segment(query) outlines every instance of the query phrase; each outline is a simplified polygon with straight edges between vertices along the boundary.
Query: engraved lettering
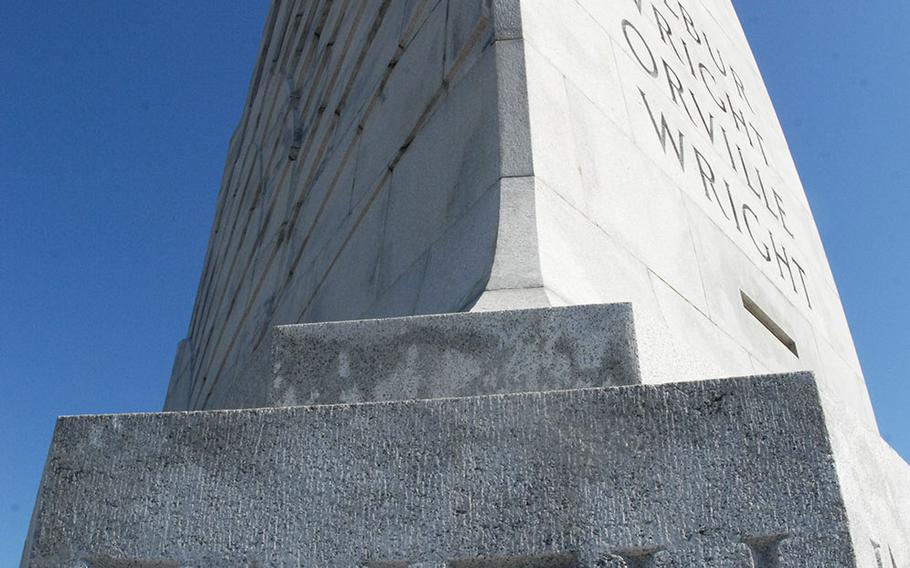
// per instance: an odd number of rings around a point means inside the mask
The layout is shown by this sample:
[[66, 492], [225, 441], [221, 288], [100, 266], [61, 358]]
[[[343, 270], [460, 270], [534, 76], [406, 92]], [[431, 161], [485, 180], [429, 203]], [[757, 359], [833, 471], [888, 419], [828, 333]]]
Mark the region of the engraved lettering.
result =
[[[624, 35], [629, 46], [639, 63], [646, 72], [654, 78], [658, 77], [658, 70], [657, 63], [650, 48], [637, 28], [627, 20], [622, 20], [622, 26]], [[633, 30], [644, 48], [647, 52], [648, 57], [650, 61], [650, 66], [643, 61], [639, 52], [633, 44], [629, 36], [629, 29]]]
[[734, 172], [738, 171], [734, 157], [731, 149], [729, 140], [726, 129], [722, 127], [721, 129], [724, 139], [727, 152], [730, 159], [730, 163], [732, 168], [733, 168]]
[[667, 120], [662, 112], [660, 114], [660, 125], [659, 127], [644, 92], [640, 89], [638, 89], [644, 103], [655, 131], [665, 153], [667, 152], [667, 143], [668, 139], [678, 159], [681, 168], [685, 171], [685, 161], [683, 141], [684, 141], [684, 136], [682, 132], [678, 130], [678, 143], [674, 139], [669, 127]]
[[759, 244], [755, 237], [752, 229], [752, 225], [749, 220], [750, 215], [757, 224], [758, 221], [757, 214], [746, 204], [742, 204], [742, 214], [747, 231], [756, 249], [765, 261], [770, 262], [771, 258], [769, 247], [764, 243]]
[[658, 9], [656, 6], [652, 6], [656, 23], [660, 34], [660, 37], [664, 44], [670, 46], [676, 55], [680, 62], [684, 62], [684, 61], [673, 41], [672, 34], [672, 29], [666, 19]]
[[[729, 222], [728, 232], [748, 255], [753, 248], [767, 264], [758, 263], [769, 277], [777, 266], [777, 276], [789, 284], [779, 284], [782, 290], [804, 297], [807, 306], [812, 309], [811, 295], [808, 290], [810, 277], [797, 259], [800, 251], [789, 239], [795, 239], [794, 220], [787, 206], [787, 195], [770, 184], [781, 177], [771, 169], [769, 151], [765, 137], [756, 125], [755, 111], [743, 78], [716, 44], [712, 44], [709, 33], [680, 0], [653, 0], [646, 6], [642, 0], [633, 0], [635, 8], [651, 27], [649, 38], [639, 23], [622, 20], [622, 29], [630, 54], [672, 103], [669, 108], [641, 86], [637, 87], [644, 108], [664, 155], [670, 161], [675, 160], [683, 173], [687, 173], [687, 161], [694, 161], [698, 176], [682, 183], [699, 185], [705, 199], [714, 202], [713, 206], [702, 205], [708, 210], [717, 207], [719, 214], [708, 211], [717, 221], [721, 218]], [[657, 38], [674, 54], [678, 63], [669, 54], [663, 57], [652, 49]], [[699, 134], [679, 122], [684, 114]], [[713, 158], [708, 148], [715, 150], [720, 158]], [[709, 148], [697, 141], [703, 137]], [[745, 234], [753, 247], [746, 244]], [[685, 155], [693, 151], [694, 158]], [[771, 227], [771, 222], [782, 228]]]
[[746, 94], [742, 80], [740, 78], [731, 65], [730, 71], [739, 94], [740, 98], [746, 102], [750, 109], [754, 110]]
[[690, 89], [689, 92], [690, 96], [701, 120], [701, 122], [712, 143], [715, 141], [715, 128], [714, 115], [709, 113], [709, 120], [707, 121], [699, 103], [694, 93]]
[[782, 199], [778, 193], [772, 188], [772, 192], [781, 224], [784, 229], [790, 236], [790, 237], [794, 237], [794, 235], [787, 225], [786, 220], [786, 214], [783, 208], [783, 204]]
[[[705, 194], [708, 200], [716, 202], [723, 216], [729, 221], [730, 217], [724, 209], [723, 204], [717, 194], [715, 186], [715, 177], [713, 169], [698, 149], [693, 146], [693, 149], [696, 159]], [[710, 197], [713, 192], [714, 198]]]
[[[703, 32], [702, 36], [712, 61], [722, 76], [726, 77], [728, 73], [726, 64], [723, 59], [721, 52], [718, 50], [714, 50], [710, 45], [707, 34]], [[715, 58], [715, 51], [717, 56]]]
[[772, 208], [762, 179], [760, 170], [757, 168], [755, 168], [756, 176], [762, 193], [762, 197], [766, 208], [775, 219], [778, 219], [777, 214], [774, 208]]
[[665, 60], [662, 60], [671, 98], [674, 103], [682, 106], [689, 118], [697, 127], [697, 123], [686, 105], [683, 93], [683, 86], [681, 81], [676, 73]]
[[806, 275], [805, 271], [795, 259], [791, 259], [799, 274], [803, 290], [807, 304], [810, 309], [812, 308], [812, 304], [809, 295], [808, 290], [805, 279]]
[[725, 179], [724, 181], [727, 195], [731, 208], [735, 222], [736, 228], [738, 232], [742, 233], [742, 230], [738, 214], [734, 202], [731, 191], [730, 185]]
[[742, 151], [742, 149], [737, 145], [736, 147], [740, 162], [742, 166], [742, 171], [744, 175], [746, 183], [749, 188], [757, 197], [761, 198], [761, 193], [753, 186], [752, 181], [748, 172], [748, 167], [746, 166]]
[[870, 541], [873, 547], [876, 564], [876, 568], [884, 568], [883, 562], [881, 554], [881, 545], [873, 540]]
[[762, 155], [766, 165], [770, 167], [770, 164], [763, 144], [764, 140], [760, 133], [755, 127], [755, 126], [750, 123], [750, 127], [752, 131], [755, 135]]
[[783, 266], [786, 266], [788, 275], [792, 285], [794, 292], [798, 292], [796, 284], [790, 265], [790, 261], [787, 255], [786, 249], [782, 244], [779, 251], [771, 231], [769, 231], [769, 237], [772, 249], [777, 260], [777, 264], [780, 276], [785, 280], [788, 278], [784, 275]]
[[717, 82], [715, 77], [703, 63], [699, 63], [699, 71], [702, 82], [709, 95], [722, 112], [726, 112], [727, 108], [723, 100], [717, 98], [712, 88], [708, 83], [706, 76], [710, 77], [712, 84], [716, 86]]
[[741, 110], [738, 112], [731, 99], [729, 94], [726, 94], [727, 102], [729, 106], [730, 113], [734, 121], [734, 125], [738, 131], [746, 133], [751, 146], [751, 139], [743, 111]]
[[702, 43], [701, 37], [697, 31], [692, 17], [680, 1], [678, 4], [681, 14], [687, 32], [698, 45]]
[[683, 46], [684, 52], [686, 56], [686, 61], [690, 70], [690, 72], [694, 78], [698, 78], [695, 72], [695, 69], [691, 54], [688, 45], [684, 40], [680, 40]]

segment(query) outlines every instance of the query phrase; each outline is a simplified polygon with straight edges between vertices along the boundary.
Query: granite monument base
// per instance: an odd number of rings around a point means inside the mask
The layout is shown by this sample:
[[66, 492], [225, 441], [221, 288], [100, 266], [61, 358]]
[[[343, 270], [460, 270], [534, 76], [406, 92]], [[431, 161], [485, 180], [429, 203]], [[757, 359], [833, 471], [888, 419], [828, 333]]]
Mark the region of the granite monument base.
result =
[[[21, 566], [25, 567], [132, 568], [289, 566], [510, 568], [707, 566], [899, 568], [910, 564], [910, 468], [877, 436], [825, 401], [811, 372], [701, 381], [640, 384], [641, 336], [630, 303], [291, 326], [275, 329], [259, 380], [246, 383], [267, 408], [60, 418], [56, 429]], [[319, 402], [312, 406], [282, 406], [282, 402]]]
[[680, 566], [832, 567], [854, 565], [849, 529], [817, 391], [811, 375], [801, 374], [714, 381], [431, 400], [330, 406], [62, 418], [57, 427], [23, 565], [34, 567], [114, 567], [398, 566], [511, 567]]

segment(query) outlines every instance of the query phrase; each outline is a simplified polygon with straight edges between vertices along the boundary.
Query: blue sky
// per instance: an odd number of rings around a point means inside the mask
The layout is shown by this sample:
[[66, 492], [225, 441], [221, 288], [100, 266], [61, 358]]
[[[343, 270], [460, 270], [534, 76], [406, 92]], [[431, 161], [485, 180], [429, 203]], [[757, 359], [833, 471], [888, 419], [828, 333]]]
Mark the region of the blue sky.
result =
[[[178, 1], [128, 2], [78, 1], [0, 2], [0, 237], [0, 560], [2, 566], [17, 564], [56, 415], [155, 410], [161, 407], [176, 343], [185, 333], [206, 246], [229, 137], [241, 113], [267, 9], [267, 2]], [[822, 2], [815, 0], [735, 0], [789, 140], [835, 273], [884, 436], [905, 456], [910, 458], [910, 386], [906, 380], [910, 362], [910, 310], [905, 293], [910, 280], [910, 155], [908, 91], [910, 87], [910, 3]]]
[[734, 0], [794, 156], [831, 264], [852, 331], [883, 437], [910, 461], [910, 305], [905, 298], [910, 281], [910, 142], [906, 133], [910, 123], [910, 37], [910, 2], [824, 2], [816, 0]]

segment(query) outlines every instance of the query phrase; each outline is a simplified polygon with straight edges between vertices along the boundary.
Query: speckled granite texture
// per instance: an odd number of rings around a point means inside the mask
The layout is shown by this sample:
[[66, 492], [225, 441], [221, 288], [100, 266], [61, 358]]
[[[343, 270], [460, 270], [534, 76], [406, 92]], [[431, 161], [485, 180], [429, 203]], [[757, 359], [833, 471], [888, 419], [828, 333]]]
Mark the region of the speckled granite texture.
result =
[[61, 418], [57, 426], [23, 566], [60, 567], [410, 566], [492, 567], [497, 566], [681, 566], [832, 567], [853, 565], [852, 547], [816, 386], [810, 374], [798, 374], [716, 381], [403, 402], [230, 411]]
[[279, 326], [271, 332], [263, 360], [220, 390], [208, 401], [208, 408], [242, 408], [404, 400], [626, 385], [641, 383], [636, 338], [636, 325], [631, 304], [611, 304], [479, 313], [465, 313], [401, 318]]

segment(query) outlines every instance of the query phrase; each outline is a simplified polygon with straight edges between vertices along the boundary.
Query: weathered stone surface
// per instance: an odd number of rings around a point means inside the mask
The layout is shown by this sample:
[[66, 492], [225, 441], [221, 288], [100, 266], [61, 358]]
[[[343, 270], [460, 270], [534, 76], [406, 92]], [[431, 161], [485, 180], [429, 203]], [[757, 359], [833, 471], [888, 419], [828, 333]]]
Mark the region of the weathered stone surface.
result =
[[[601, 304], [499, 311], [493, 295], [471, 313], [280, 326], [270, 332], [242, 371], [233, 374], [203, 401], [205, 409], [223, 409], [412, 399], [505, 393], [706, 379], [723, 376], [718, 366], [692, 352], [659, 320], [630, 304]], [[542, 307], [550, 303], [540, 288], [526, 288], [523, 294], [540, 293]], [[174, 395], [167, 410], [183, 408]], [[507, 297], [502, 303], [508, 305], [515, 299]]]
[[810, 374], [797, 374], [728, 380], [440, 400], [280, 409], [61, 418], [58, 424], [34, 516], [33, 533], [21, 565], [33, 567], [118, 566], [242, 567], [257, 566], [645, 566], [830, 567], [856, 565], [818, 393]]
[[607, 305], [475, 313], [297, 325], [276, 327], [271, 336], [271, 370], [247, 378], [248, 384], [232, 386], [231, 395], [210, 400], [211, 408], [286, 406], [437, 398], [637, 384], [640, 380], [632, 306], [628, 304]]

